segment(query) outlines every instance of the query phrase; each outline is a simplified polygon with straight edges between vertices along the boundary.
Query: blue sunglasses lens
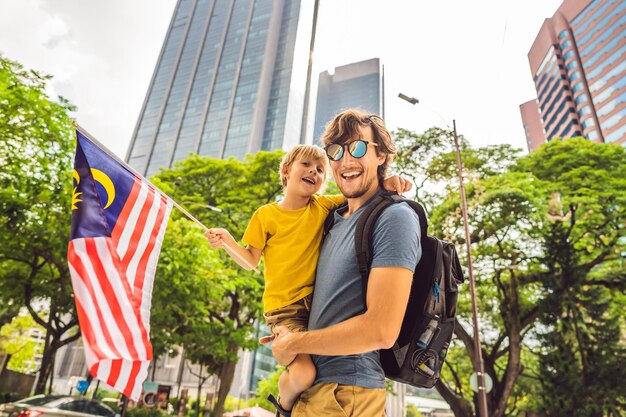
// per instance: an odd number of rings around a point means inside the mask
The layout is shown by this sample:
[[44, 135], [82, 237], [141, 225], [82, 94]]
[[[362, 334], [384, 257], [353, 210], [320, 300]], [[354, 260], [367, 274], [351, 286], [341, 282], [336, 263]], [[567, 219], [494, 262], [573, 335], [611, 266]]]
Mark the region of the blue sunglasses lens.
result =
[[361, 140], [357, 140], [349, 144], [349, 149], [348, 147], [349, 152], [352, 156], [356, 158], [360, 158], [364, 156], [366, 154], [367, 150], [367, 143]]

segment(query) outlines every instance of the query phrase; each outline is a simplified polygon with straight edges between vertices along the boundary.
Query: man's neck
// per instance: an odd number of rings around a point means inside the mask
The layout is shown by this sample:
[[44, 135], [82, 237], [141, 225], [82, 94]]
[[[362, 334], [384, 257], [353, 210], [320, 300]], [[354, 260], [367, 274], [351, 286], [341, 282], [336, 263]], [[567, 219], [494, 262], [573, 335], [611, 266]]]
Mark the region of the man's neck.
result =
[[348, 207], [347, 211], [342, 216], [346, 218], [351, 215], [366, 203], [379, 191], [382, 189], [379, 185], [371, 188], [368, 192], [361, 196], [356, 198], [347, 198]]

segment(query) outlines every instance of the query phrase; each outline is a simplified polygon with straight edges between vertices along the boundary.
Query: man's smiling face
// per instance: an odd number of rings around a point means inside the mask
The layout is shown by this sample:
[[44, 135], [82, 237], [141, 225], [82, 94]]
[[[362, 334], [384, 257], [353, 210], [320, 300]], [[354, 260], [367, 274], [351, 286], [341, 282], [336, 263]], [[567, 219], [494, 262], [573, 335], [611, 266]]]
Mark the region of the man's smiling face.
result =
[[345, 148], [342, 157], [339, 161], [331, 161], [331, 166], [336, 183], [343, 195], [349, 199], [356, 199], [365, 196], [368, 198], [379, 188], [377, 173], [378, 167], [385, 161], [385, 157], [377, 155], [372, 129], [371, 126], [359, 126], [359, 137], [350, 138], [346, 143], [359, 139], [369, 142], [367, 151], [363, 157], [359, 158], [354, 158]]

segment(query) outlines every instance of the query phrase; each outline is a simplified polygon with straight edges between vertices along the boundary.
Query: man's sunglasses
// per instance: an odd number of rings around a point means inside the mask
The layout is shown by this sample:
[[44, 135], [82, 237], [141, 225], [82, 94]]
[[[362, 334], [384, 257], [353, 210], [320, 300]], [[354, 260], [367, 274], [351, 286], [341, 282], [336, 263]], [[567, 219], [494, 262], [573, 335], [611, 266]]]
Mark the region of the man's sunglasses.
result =
[[341, 160], [344, 155], [344, 149], [347, 149], [351, 156], [355, 158], [362, 158], [367, 152], [367, 145], [369, 144], [375, 146], [378, 144], [359, 139], [343, 144], [343, 145], [334, 143], [327, 146], [326, 149], [326, 153], [329, 159], [333, 161], [337, 161]]

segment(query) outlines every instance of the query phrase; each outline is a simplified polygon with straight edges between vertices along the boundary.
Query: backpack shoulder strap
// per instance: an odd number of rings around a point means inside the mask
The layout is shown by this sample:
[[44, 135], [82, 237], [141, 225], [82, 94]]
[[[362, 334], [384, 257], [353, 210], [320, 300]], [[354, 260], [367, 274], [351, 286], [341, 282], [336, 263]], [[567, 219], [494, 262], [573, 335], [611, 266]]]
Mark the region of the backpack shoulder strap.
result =
[[356, 226], [355, 235], [355, 250], [360, 273], [362, 277], [363, 292], [364, 302], [365, 298], [369, 271], [373, 256], [372, 246], [371, 241], [375, 223], [382, 212], [386, 208], [395, 202], [385, 194], [378, 194], [368, 205], [359, 218]]
[[419, 219], [420, 229], [420, 234], [422, 240], [427, 236], [428, 232], [428, 225], [426, 212], [422, 205], [416, 201], [407, 199], [403, 197], [397, 196], [399, 200], [397, 201], [402, 201], [408, 204], [417, 214]]
[[336, 211], [346, 206], [348, 202], [344, 202], [344, 203], [337, 207], [331, 210], [330, 211], [325, 220], [323, 226], [323, 237], [325, 237], [333, 226], [334, 226], [335, 221], [334, 220]]
[[375, 224], [381, 213], [390, 205], [402, 202], [406, 202], [418, 215], [420, 225], [421, 239], [425, 239], [427, 232], [427, 223], [425, 211], [422, 206], [418, 203], [400, 196], [392, 192], [378, 194], [361, 215], [356, 225], [355, 240], [355, 245], [356, 255], [360, 273], [362, 278], [362, 289], [364, 310], [367, 310], [366, 298], [367, 288], [373, 253], [372, 240]]

